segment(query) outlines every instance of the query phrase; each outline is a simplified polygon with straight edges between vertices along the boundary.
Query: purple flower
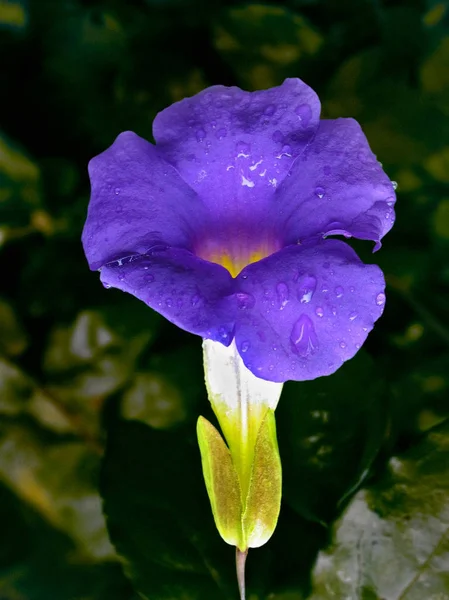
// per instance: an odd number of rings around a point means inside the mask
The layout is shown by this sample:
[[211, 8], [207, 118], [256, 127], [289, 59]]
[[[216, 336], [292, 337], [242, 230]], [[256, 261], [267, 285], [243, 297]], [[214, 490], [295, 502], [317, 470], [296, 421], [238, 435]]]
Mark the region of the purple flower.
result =
[[320, 104], [316, 93], [299, 79], [289, 79], [277, 88], [249, 93], [234, 87], [213, 86], [158, 113], [153, 125], [155, 146], [131, 132], [121, 133], [111, 147], [89, 162], [92, 194], [82, 242], [91, 268], [101, 270], [102, 284], [131, 293], [183, 329], [228, 346], [234, 338], [245, 365], [258, 377], [272, 381], [307, 380], [332, 373], [358, 351], [385, 307], [384, 277], [376, 265], [364, 265], [348, 244], [327, 236], [340, 235], [375, 241], [375, 250], [394, 223], [394, 187], [371, 151], [359, 124], [352, 119], [320, 120]]

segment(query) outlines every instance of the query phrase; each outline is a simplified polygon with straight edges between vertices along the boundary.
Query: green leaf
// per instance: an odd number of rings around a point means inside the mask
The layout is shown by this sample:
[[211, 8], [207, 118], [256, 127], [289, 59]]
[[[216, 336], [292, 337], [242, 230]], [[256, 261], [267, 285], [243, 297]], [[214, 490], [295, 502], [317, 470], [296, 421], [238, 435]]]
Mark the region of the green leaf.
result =
[[157, 431], [137, 422], [127, 422], [120, 424], [110, 432], [108, 446], [103, 467], [101, 488], [110, 536], [119, 554], [124, 558], [126, 571], [142, 597], [152, 600], [170, 600], [175, 597], [188, 600], [235, 599], [236, 585], [234, 571], [234, 552], [217, 535], [201, 472], [200, 454], [193, 436], [194, 430], [170, 432]]
[[0, 353], [9, 356], [16, 356], [21, 354], [26, 348], [28, 344], [27, 336], [19, 319], [12, 305], [4, 299], [0, 297]]
[[20, 147], [0, 132], [0, 245], [9, 238], [27, 234], [34, 229], [32, 222], [33, 215], [39, 215], [38, 210], [41, 206], [40, 173], [38, 166], [24, 153]]
[[376, 483], [357, 494], [335, 527], [333, 545], [327, 551], [320, 553], [313, 574], [313, 591], [308, 600], [327, 600], [332, 598], [358, 600], [385, 598], [389, 600], [417, 600], [434, 598], [444, 600], [449, 599], [449, 579], [447, 571], [447, 560], [449, 549], [449, 479], [447, 475], [447, 459], [449, 448], [449, 423], [429, 432], [420, 444], [403, 454], [391, 458], [383, 475]]
[[216, 24], [214, 44], [216, 48], [233, 68], [243, 86], [258, 89], [280, 84], [301, 63], [318, 52], [323, 42], [321, 35], [302, 17], [281, 6], [272, 6], [260, 4], [252, 4], [229, 9]]
[[16, 424], [5, 424], [0, 429], [0, 479], [8, 485], [18, 497], [30, 506], [55, 528], [66, 533], [76, 545], [80, 555], [85, 559], [110, 559], [114, 554], [108, 539], [101, 509], [100, 498], [96, 489], [96, 475], [99, 465], [98, 455], [80, 441], [50, 443], [48, 439], [37, 434], [32, 427]]
[[[137, 328], [132, 319], [141, 312], [137, 309], [131, 319], [118, 318], [115, 310], [103, 310], [83, 310], [77, 317], [74, 323], [69, 326], [59, 326], [53, 330], [44, 359], [45, 390], [71, 411], [77, 413], [84, 422], [86, 430], [96, 432], [99, 427], [100, 410], [105, 399], [125, 386], [134, 373], [136, 362], [154, 335], [151, 327], [145, 327], [145, 321], [140, 321]], [[146, 322], [150, 324], [151, 312], [147, 308], [148, 318]], [[124, 323], [128, 325], [127, 332]]]
[[373, 363], [362, 350], [355, 358], [347, 362], [334, 375], [307, 382], [287, 382], [276, 413], [281, 457], [284, 471], [284, 499], [304, 517], [321, 522], [327, 523], [334, 518], [342, 502], [361, 482], [366, 475], [381, 446], [386, 428], [386, 408], [384, 398], [384, 386]]

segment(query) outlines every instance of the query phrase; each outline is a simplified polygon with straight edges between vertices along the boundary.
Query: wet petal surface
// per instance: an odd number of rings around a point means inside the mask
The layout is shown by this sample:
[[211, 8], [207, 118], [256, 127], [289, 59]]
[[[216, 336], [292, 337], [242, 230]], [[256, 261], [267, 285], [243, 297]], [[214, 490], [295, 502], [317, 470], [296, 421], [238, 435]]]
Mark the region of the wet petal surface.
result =
[[82, 239], [85, 252], [91, 268], [96, 269], [114, 259], [134, 254], [144, 253], [155, 245], [175, 246], [189, 249], [194, 245], [197, 233], [201, 230], [206, 219], [206, 210], [194, 191], [184, 182], [174, 168], [162, 159], [153, 145], [131, 132], [126, 132], [119, 135], [110, 148], [90, 161], [89, 168], [92, 190], [88, 213]]
[[393, 185], [370, 149], [366, 138], [359, 124], [354, 119], [321, 120], [316, 137], [293, 166], [289, 176], [275, 194], [268, 218], [275, 224], [284, 244], [297, 243], [313, 236], [336, 235], [351, 236], [376, 241], [376, 248], [380, 247], [379, 241], [393, 226], [395, 216], [393, 206], [396, 199]]
[[376, 265], [364, 265], [348, 245], [338, 240], [325, 240], [316, 245], [307, 247], [290, 246], [263, 260], [246, 267], [236, 280], [240, 293], [250, 294], [255, 300], [252, 308], [238, 313], [235, 336], [237, 347], [247, 367], [259, 377], [273, 381], [306, 380], [333, 373], [345, 361], [353, 357], [365, 340], [374, 323], [382, 314], [385, 302], [385, 282], [381, 271]]
[[228, 271], [221, 266], [204, 261], [185, 250], [171, 248], [157, 251], [131, 259], [119, 260], [105, 266], [101, 271], [101, 279], [105, 287], [114, 287], [134, 295], [176, 325], [192, 333], [229, 345], [232, 341], [237, 307], [235, 297], [231, 295], [232, 291], [233, 281]]

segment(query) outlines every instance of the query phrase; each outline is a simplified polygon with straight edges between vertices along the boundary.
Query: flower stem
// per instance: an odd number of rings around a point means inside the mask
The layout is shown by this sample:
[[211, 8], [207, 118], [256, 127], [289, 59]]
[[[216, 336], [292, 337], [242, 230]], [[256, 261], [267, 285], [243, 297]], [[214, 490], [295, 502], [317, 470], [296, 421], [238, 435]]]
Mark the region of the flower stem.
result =
[[240, 595], [240, 600], [246, 600], [245, 585], [245, 565], [248, 552], [248, 549], [243, 552], [236, 546], [236, 568], [238, 584]]

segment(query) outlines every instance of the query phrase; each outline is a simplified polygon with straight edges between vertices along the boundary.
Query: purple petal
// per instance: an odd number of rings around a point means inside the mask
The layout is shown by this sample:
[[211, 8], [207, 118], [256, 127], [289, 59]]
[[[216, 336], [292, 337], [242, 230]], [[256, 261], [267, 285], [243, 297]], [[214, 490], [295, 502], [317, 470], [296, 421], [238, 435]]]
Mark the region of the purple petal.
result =
[[358, 123], [352, 119], [339, 119], [330, 121], [321, 121], [316, 137], [301, 157], [297, 159], [288, 177], [277, 191], [267, 218], [272, 222], [276, 222], [278, 233], [285, 245], [302, 241], [310, 237], [341, 234], [375, 241], [377, 250], [381, 239], [391, 228], [394, 222], [394, 212], [395, 194], [393, 185], [376, 160]]
[[144, 253], [154, 246], [176, 246], [189, 249], [195, 244], [195, 231], [205, 220], [205, 208], [195, 193], [181, 178], [173, 167], [160, 158], [155, 147], [132, 132], [126, 132], [119, 135], [111, 147], [90, 161], [89, 167], [92, 189], [91, 199], [82, 239], [86, 255], [92, 269], [97, 269], [109, 261], [129, 255]]
[[211, 238], [221, 234], [225, 238], [233, 231], [247, 227], [248, 218], [255, 224], [266, 214], [267, 202], [286, 175], [296, 157], [301, 154], [314, 135], [319, 123], [320, 104], [316, 93], [299, 79], [287, 79], [280, 87], [250, 93], [235, 87], [216, 86], [172, 105], [157, 115], [153, 125], [153, 132], [159, 149], [211, 209], [218, 229], [211, 233]]
[[314, 246], [289, 246], [263, 260], [246, 267], [236, 279], [240, 294], [245, 294], [253, 298], [252, 309], [239, 311], [235, 335], [237, 347], [246, 366], [258, 377], [272, 381], [307, 380], [332, 373], [338, 369], [343, 362], [353, 357], [365, 340], [374, 323], [382, 314], [385, 302], [384, 288], [385, 284], [381, 270], [376, 265], [364, 265], [348, 245], [338, 240], [325, 240]]
[[233, 281], [228, 271], [219, 265], [207, 262], [182, 249], [171, 248], [164, 250], [158, 250], [147, 254], [113, 262], [101, 268], [101, 279], [105, 287], [114, 287], [132, 294], [178, 326], [192, 333], [229, 345], [233, 338], [235, 319], [237, 309], [235, 299], [231, 297]]

